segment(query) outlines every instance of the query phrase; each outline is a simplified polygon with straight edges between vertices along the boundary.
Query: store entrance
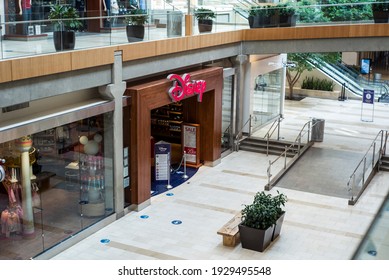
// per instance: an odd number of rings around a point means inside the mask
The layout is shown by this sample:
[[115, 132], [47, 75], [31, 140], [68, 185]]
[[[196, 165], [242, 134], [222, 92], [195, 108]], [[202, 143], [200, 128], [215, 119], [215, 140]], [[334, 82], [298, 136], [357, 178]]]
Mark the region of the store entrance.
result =
[[[186, 162], [187, 158], [183, 151], [183, 139], [182, 128], [184, 123], [188, 122], [188, 114], [184, 114], [185, 108], [188, 104], [189, 99], [184, 101], [176, 102], [151, 110], [151, 138], [150, 142], [151, 146], [151, 195], [160, 194], [185, 182], [196, 173], [198, 168], [187, 166]], [[164, 147], [168, 147], [166, 162], [161, 160], [162, 159], [160, 151], [157, 150], [161, 143]], [[170, 168], [170, 174], [166, 173], [169, 178], [167, 178], [161, 174], [166, 168]], [[166, 167], [160, 166], [166, 163]]]

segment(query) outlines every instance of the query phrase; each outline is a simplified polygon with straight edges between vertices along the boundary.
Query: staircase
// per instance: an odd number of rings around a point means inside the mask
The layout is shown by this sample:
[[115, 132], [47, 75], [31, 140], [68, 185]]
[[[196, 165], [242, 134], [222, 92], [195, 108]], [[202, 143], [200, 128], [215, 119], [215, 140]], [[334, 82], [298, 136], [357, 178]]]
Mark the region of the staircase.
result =
[[383, 156], [381, 158], [381, 164], [379, 168], [380, 171], [389, 171], [389, 156], [387, 155]]
[[[285, 150], [285, 146], [289, 147], [292, 143], [292, 142], [285, 141], [279, 140], [274, 140], [270, 139], [269, 142], [269, 151], [267, 151], [267, 140], [262, 138], [252, 137], [244, 139], [240, 142], [239, 146], [239, 150], [262, 153], [267, 154], [275, 155], [279, 155], [283, 153]], [[288, 150], [287, 155], [287, 157], [294, 157], [297, 152], [298, 148], [297, 146]], [[303, 143], [300, 148], [303, 148]]]

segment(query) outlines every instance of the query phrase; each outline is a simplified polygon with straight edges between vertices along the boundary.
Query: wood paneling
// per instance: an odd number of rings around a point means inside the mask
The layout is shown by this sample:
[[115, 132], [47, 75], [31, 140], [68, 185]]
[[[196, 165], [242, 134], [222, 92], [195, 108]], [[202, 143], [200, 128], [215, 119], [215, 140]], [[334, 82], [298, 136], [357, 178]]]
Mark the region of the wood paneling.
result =
[[[150, 164], [151, 152], [150, 146], [151, 128], [151, 110], [172, 103], [167, 91], [173, 82], [164, 79], [127, 88], [126, 95], [131, 95], [131, 144], [130, 148], [132, 204], [139, 204], [146, 201], [150, 198], [151, 182], [151, 168]], [[203, 96], [203, 102], [195, 105], [199, 113], [194, 114], [193, 122], [201, 125], [201, 136], [204, 132], [204, 137], [201, 138], [201, 160], [210, 161], [215, 161], [220, 158], [221, 154], [220, 142], [221, 136], [221, 113], [222, 107], [221, 102], [223, 78], [223, 70], [219, 67], [214, 67], [192, 72], [190, 73], [193, 80], [205, 80], [207, 84], [206, 92]], [[197, 100], [195, 96], [184, 100], [185, 103], [191, 99]]]
[[64, 53], [59, 53], [32, 57], [16, 59], [12, 59], [12, 76], [13, 80], [17, 80], [42, 76], [52, 74], [60, 73], [73, 70], [71, 68], [71, 52]]
[[161, 55], [179, 52], [186, 51], [188, 48], [187, 42], [187, 38], [185, 37], [182, 37], [178, 38], [172, 38], [164, 40], [160, 40], [156, 41], [156, 53], [157, 55]]
[[12, 64], [10, 60], [6, 60], [8, 61], [0, 61], [0, 83], [7, 82], [12, 80]]
[[119, 47], [105, 47], [103, 48], [98, 48], [87, 50], [83, 50], [71, 52], [72, 64], [72, 70], [82, 69], [92, 67], [103, 65], [112, 64], [114, 63], [114, 53]]
[[151, 41], [147, 42], [143, 42], [127, 44], [118, 46], [118, 50], [122, 50], [123, 54], [123, 61], [126, 61], [138, 59], [150, 57], [152, 57], [156, 55], [156, 41]]

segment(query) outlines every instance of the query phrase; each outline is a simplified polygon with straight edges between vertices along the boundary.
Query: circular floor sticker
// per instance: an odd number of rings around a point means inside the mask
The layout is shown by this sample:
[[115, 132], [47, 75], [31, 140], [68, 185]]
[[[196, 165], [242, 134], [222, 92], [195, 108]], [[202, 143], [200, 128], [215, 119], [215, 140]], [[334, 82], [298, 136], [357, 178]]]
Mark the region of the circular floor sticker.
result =
[[166, 196], [173, 196], [175, 194], [171, 193], [167, 193]]
[[142, 219], [146, 219], [150, 217], [147, 215], [141, 215], [140, 218]]
[[171, 222], [173, 225], [177, 225], [182, 224], [182, 221], [178, 220], [174, 220]]
[[101, 239], [100, 241], [101, 243], [106, 244], [110, 242], [110, 240], [108, 239]]

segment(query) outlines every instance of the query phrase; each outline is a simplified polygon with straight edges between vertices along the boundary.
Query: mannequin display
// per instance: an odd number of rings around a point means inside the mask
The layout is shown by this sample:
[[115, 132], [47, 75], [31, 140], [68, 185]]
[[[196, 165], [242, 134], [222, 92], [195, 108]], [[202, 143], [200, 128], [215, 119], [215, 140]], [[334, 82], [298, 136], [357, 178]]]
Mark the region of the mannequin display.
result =
[[111, 13], [113, 17], [112, 20], [112, 27], [116, 26], [117, 24], [117, 17], [119, 14], [119, 6], [117, 0], [111, 0]]
[[23, 25], [23, 35], [28, 35], [28, 30], [29, 22], [27, 21], [31, 21], [32, 17], [31, 6], [31, 1], [33, 0], [19, 0], [19, 15], [21, 15], [24, 22]]

